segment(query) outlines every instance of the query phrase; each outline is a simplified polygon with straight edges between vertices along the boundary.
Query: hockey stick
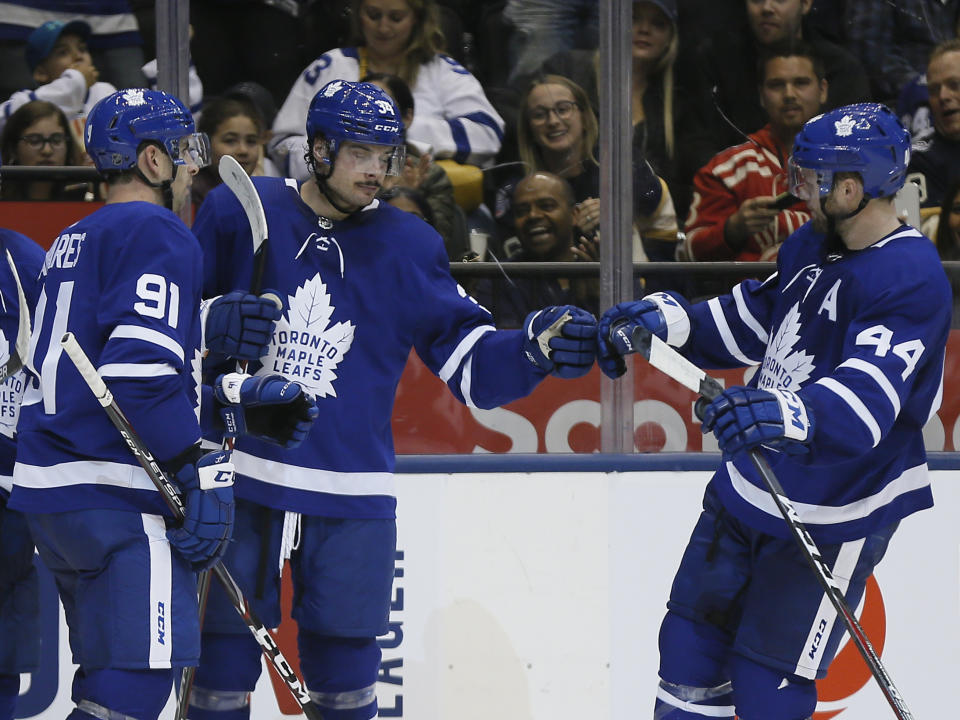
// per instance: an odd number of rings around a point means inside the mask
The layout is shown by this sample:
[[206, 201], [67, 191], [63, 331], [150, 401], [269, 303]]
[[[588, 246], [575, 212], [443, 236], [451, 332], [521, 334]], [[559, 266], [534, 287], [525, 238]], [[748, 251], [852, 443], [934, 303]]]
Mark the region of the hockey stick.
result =
[[[178, 491], [146, 447], [117, 404], [112, 394], [76, 340], [72, 333], [66, 333], [61, 340], [61, 345], [94, 395], [126, 442], [139, 464], [146, 472], [177, 520], [183, 520], [186, 510]], [[272, 635], [256, 615], [222, 562], [217, 562], [212, 571], [223, 586], [229, 599], [260, 646], [263, 654], [276, 670], [287, 686], [309, 720], [324, 720], [322, 715], [284, 656]]]
[[13, 275], [17, 290], [19, 320], [17, 337], [9, 358], [0, 368], [0, 382], [17, 372], [23, 365], [23, 360], [27, 355], [29, 348], [31, 329], [30, 311], [22, 287], [16, 267], [9, 250], [5, 250], [7, 262]]
[[[246, 215], [251, 229], [254, 262], [250, 290], [251, 294], [258, 294], [262, 280], [266, 255], [265, 251], [268, 234], [268, 228], [262, 203], [252, 181], [240, 164], [231, 155], [223, 155], [219, 161], [218, 170], [221, 178], [234, 194], [240, 203]], [[188, 712], [189, 699], [197, 669], [196, 665], [182, 668], [181, 674], [175, 720], [186, 720]], [[199, 574], [197, 591], [198, 595], [200, 625], [202, 630], [211, 580], [209, 571], [204, 571]], [[233, 450], [234, 438], [224, 438], [222, 445], [223, 450]], [[244, 360], [237, 363], [237, 372], [245, 372], [247, 364]], [[270, 296], [278, 307], [282, 307], [280, 299], [271, 293]]]
[[[750, 449], [749, 455], [807, 561], [838, 614], [888, 702], [899, 720], [913, 720], [913, 716], [893, 682], [866, 634], [845, 600], [843, 593], [810, 534], [803, 524], [766, 459], [757, 449]], [[710, 376], [644, 327], [634, 326], [631, 333], [629, 321], [612, 326], [609, 339], [621, 354], [640, 353], [655, 368], [701, 396], [703, 400], [710, 401], [722, 393], [724, 389], [717, 380]]]

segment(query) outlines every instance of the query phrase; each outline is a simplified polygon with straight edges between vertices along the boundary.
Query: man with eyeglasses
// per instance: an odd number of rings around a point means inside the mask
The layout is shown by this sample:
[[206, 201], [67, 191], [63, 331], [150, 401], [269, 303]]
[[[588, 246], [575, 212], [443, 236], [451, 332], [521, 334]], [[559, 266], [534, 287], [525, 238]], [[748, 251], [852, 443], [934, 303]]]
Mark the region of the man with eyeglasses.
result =
[[[26, 366], [29, 380], [19, 421], [17, 455], [9, 507], [24, 513], [42, 562], [53, 572], [66, 614], [73, 657], [79, 667], [74, 679], [72, 720], [156, 720], [170, 695], [174, 668], [197, 663], [199, 652], [197, 572], [216, 563], [229, 544], [233, 523], [233, 469], [228, 452], [201, 453], [200, 422], [217, 409], [246, 417], [248, 430], [254, 427], [247, 404], [252, 393], [282, 414], [300, 415], [301, 386], [270, 376], [252, 382], [236, 375], [228, 380], [240, 398], [210, 402], [200, 385], [201, 348], [237, 357], [248, 340], [254, 356], [260, 353], [277, 310], [271, 301], [230, 293], [200, 306], [202, 259], [197, 241], [175, 213], [188, 196], [190, 177], [208, 162], [208, 143], [179, 99], [162, 92], [131, 88], [106, 97], [91, 111], [86, 128], [87, 149], [107, 185], [106, 206], [67, 228], [54, 240], [39, 273], [40, 291]], [[63, 333], [70, 331], [102, 375], [126, 417], [179, 490], [185, 507], [185, 520], [176, 526], [159, 493], [61, 349]], [[285, 417], [263, 435], [280, 442]], [[226, 325], [237, 329], [233, 334], [215, 332]], [[228, 382], [218, 378], [214, 394]]]

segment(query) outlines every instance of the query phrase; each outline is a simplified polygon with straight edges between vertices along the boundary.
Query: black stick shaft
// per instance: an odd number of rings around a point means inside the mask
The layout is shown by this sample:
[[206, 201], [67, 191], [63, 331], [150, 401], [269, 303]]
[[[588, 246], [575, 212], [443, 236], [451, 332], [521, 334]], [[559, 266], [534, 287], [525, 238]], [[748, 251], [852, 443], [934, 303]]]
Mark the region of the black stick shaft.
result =
[[[160, 492], [162, 498], [177, 519], [182, 520], [185, 514], [182, 500], [178, 492], [118, 406], [109, 390], [71, 333], [67, 333], [61, 340], [61, 344], [113, 424], [123, 437], [132, 453]], [[263, 654], [271, 663], [285, 683], [309, 720], [324, 720], [322, 715], [282, 653], [274, 638], [252, 609], [234, 580], [222, 563], [218, 562], [212, 570], [224, 588], [229, 599], [260, 646]]]
[[[830, 600], [898, 720], [915, 720], [865, 632], [848, 605], [842, 591], [809, 532], [802, 522], [766, 459], [757, 448], [749, 450], [749, 455], [812, 571]], [[722, 393], [723, 387], [716, 379], [707, 374], [645, 328], [625, 322], [613, 325], [610, 332], [610, 342], [623, 354], [638, 353], [643, 355], [654, 367], [700, 395], [702, 399], [709, 402]]]

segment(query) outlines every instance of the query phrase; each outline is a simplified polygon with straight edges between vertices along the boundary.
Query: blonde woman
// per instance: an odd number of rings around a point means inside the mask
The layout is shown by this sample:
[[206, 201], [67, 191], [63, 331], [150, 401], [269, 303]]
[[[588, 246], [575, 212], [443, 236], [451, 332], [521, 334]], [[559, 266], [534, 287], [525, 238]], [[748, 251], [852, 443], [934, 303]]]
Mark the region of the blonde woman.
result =
[[385, 73], [399, 76], [411, 87], [416, 107], [416, 117], [407, 131], [406, 141], [416, 143], [436, 159], [451, 158], [459, 162], [480, 165], [486, 164], [499, 152], [503, 137], [504, 122], [487, 98], [479, 81], [455, 60], [443, 53], [444, 43], [434, 0], [352, 0], [352, 45], [331, 50], [309, 65], [294, 84], [274, 121], [271, 153], [277, 165], [289, 175], [302, 179], [309, 176], [304, 157], [306, 142], [303, 120], [314, 94], [327, 83], [336, 79], [358, 81], [369, 73]]

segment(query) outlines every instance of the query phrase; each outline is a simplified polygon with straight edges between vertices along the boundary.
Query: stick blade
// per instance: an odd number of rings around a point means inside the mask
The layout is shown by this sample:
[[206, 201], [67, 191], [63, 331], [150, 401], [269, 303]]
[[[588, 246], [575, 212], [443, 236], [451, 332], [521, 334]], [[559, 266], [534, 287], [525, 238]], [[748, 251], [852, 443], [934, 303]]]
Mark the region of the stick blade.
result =
[[223, 181], [231, 190], [239, 200], [248, 219], [253, 237], [253, 250], [255, 255], [268, 236], [267, 223], [261, 200], [252, 181], [240, 165], [232, 156], [223, 155], [219, 163], [219, 174]]
[[23, 365], [29, 350], [31, 331], [31, 325], [30, 312], [15, 263], [9, 250], [5, 249], [6, 259], [13, 276], [16, 285], [19, 317], [17, 337], [9, 359], [0, 371], [0, 379], [4, 379], [17, 372]]

